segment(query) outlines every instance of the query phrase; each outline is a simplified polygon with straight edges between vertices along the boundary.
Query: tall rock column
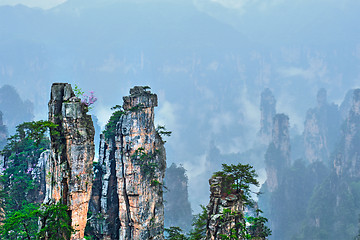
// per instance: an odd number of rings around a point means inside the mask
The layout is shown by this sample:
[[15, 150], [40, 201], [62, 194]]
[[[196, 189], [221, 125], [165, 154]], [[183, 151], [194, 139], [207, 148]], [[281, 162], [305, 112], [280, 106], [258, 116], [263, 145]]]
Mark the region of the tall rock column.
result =
[[116, 141], [116, 148], [115, 157], [117, 161], [116, 169], [119, 199], [120, 239], [163, 239], [164, 213], [162, 185], [166, 167], [165, 150], [162, 139], [156, 131], [154, 124], [154, 109], [157, 105], [157, 96], [147, 91], [142, 87], [135, 87], [130, 90], [130, 96], [124, 97], [124, 101], [123, 108], [127, 113], [121, 117], [120, 121], [117, 126]]
[[276, 114], [273, 121], [272, 140], [269, 146], [265, 155], [265, 159], [267, 176], [266, 184], [270, 192], [273, 192], [278, 187], [280, 179], [282, 178], [283, 172], [286, 168], [290, 167], [291, 163], [290, 154], [290, 148], [289, 125], [289, 118], [284, 114]]
[[267, 145], [271, 140], [272, 132], [273, 119], [276, 113], [276, 100], [272, 93], [270, 89], [266, 88], [261, 94], [260, 110], [261, 112], [260, 128], [259, 135], [261, 142]]
[[208, 213], [206, 240], [213, 240], [222, 239], [221, 234], [229, 236], [232, 234], [230, 229], [237, 229], [239, 222], [244, 224], [243, 211], [243, 202], [240, 194], [234, 191], [229, 193], [229, 186], [226, 186], [226, 181], [224, 181], [223, 177], [218, 176], [214, 176], [209, 180], [210, 188], [210, 199], [209, 203], [207, 207]]
[[84, 236], [84, 232], [87, 219], [88, 205], [92, 186], [93, 176], [94, 140], [94, 129], [91, 116], [86, 114], [88, 108], [74, 94], [70, 84], [64, 83], [53, 83], [51, 90], [51, 98], [49, 102], [49, 121], [57, 124], [56, 130], [51, 130], [51, 152], [49, 160], [46, 167], [46, 173], [50, 175], [46, 179], [46, 192], [45, 203], [55, 203], [60, 202], [68, 207], [72, 226], [76, 231], [71, 237], [71, 239], [82, 239]]
[[144, 87], [134, 87], [130, 92], [130, 96], [124, 97], [123, 110], [115, 111], [108, 124], [115, 128], [106, 128], [105, 133], [101, 135], [99, 158], [99, 163], [96, 169], [96, 177], [90, 207], [95, 213], [90, 222], [92, 234], [101, 239], [121, 239], [125, 240], [136, 239], [163, 239], [164, 223], [163, 184], [166, 166], [166, 156], [164, 144], [154, 125], [154, 109], [157, 105], [157, 96], [149, 91]]
[[360, 89], [355, 89], [353, 92], [353, 97], [352, 106], [349, 112], [343, 128], [342, 139], [334, 160], [334, 167], [338, 176], [347, 176], [359, 179], [360, 177]]
[[341, 119], [337, 104], [329, 104], [327, 101], [327, 95], [325, 89], [319, 89], [317, 96], [317, 107], [308, 110], [307, 112], [306, 119], [304, 125], [304, 132], [303, 134], [304, 138], [305, 156], [307, 160], [311, 163], [318, 161], [328, 163], [329, 161], [330, 155], [334, 148], [340, 132], [340, 125]]

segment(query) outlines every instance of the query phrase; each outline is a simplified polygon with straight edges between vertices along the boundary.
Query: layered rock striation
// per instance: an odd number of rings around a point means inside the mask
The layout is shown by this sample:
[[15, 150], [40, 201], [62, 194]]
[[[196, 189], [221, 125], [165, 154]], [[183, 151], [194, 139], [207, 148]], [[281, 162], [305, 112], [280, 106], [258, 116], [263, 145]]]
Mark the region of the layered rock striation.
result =
[[149, 91], [144, 87], [135, 87], [130, 90], [130, 95], [123, 98], [123, 109], [113, 114], [118, 117], [109, 121], [115, 121], [116, 127], [113, 132], [109, 132], [101, 136], [99, 158], [99, 163], [96, 169], [96, 182], [93, 189], [91, 208], [96, 212], [91, 221], [91, 231], [100, 239], [163, 239], [164, 223], [163, 186], [163, 182], [166, 166], [166, 157], [164, 144], [154, 125], [154, 109], [157, 105], [157, 96]]
[[70, 84], [62, 83], [53, 83], [51, 90], [51, 98], [49, 102], [49, 121], [57, 125], [56, 129], [51, 129], [51, 147], [49, 159], [46, 163], [46, 195], [44, 203], [55, 203], [59, 202], [68, 206], [68, 213], [71, 219], [71, 225], [76, 231], [71, 237], [71, 239], [83, 239], [87, 218], [88, 207], [93, 179], [94, 138], [94, 129], [91, 116], [86, 114], [87, 110], [87, 106], [78, 99], [74, 94]]
[[285, 170], [291, 166], [291, 162], [290, 153], [291, 151], [290, 147], [289, 126], [289, 119], [287, 115], [283, 114], [276, 114], [273, 121], [272, 139], [266, 152], [265, 157], [266, 168], [267, 178], [266, 183], [269, 191], [272, 192], [277, 189], [277, 188]]

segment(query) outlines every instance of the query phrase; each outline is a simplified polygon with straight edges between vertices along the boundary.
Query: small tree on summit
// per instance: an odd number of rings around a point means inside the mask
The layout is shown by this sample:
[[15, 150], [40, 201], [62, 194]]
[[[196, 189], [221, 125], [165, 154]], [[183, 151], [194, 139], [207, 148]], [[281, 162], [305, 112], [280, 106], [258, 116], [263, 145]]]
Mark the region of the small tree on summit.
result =
[[252, 203], [250, 192], [251, 194], [250, 186], [253, 185], [258, 187], [259, 183], [256, 178], [258, 176], [252, 166], [248, 164], [242, 165], [244, 164], [239, 164], [235, 165], [233, 164], [229, 165], [225, 164], [222, 164], [223, 170], [221, 171], [215, 172], [214, 176], [220, 176], [224, 178], [226, 185], [232, 188], [228, 190], [231, 192], [235, 191], [237, 194], [241, 193], [243, 199], [246, 204], [251, 205]]

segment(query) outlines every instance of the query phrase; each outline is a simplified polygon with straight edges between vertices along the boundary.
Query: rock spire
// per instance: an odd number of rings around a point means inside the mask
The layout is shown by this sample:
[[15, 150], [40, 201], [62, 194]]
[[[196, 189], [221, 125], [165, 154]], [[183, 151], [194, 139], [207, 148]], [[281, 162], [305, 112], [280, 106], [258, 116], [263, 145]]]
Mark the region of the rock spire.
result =
[[121, 239], [125, 240], [136, 239], [163, 239], [164, 223], [163, 188], [163, 182], [166, 166], [166, 157], [164, 144], [154, 125], [154, 109], [157, 105], [157, 96], [148, 91], [146, 87], [135, 87], [130, 90], [130, 95], [123, 98], [123, 109], [113, 114], [118, 116], [113, 123], [116, 127], [113, 132], [101, 136], [99, 158], [99, 163], [96, 169], [96, 180], [93, 190], [91, 208], [97, 211], [91, 222], [92, 231], [99, 239]]
[[266, 184], [270, 192], [273, 192], [278, 187], [280, 179], [282, 178], [283, 172], [286, 168], [290, 167], [291, 163], [290, 154], [290, 148], [289, 125], [289, 117], [284, 114], [276, 114], [273, 121], [272, 139], [270, 144], [265, 155], [265, 159], [267, 176]]
[[271, 141], [272, 131], [273, 119], [276, 113], [276, 100], [271, 91], [268, 87], [261, 93], [261, 97], [260, 108], [261, 114], [260, 127], [259, 136], [262, 143], [267, 144]]
[[50, 156], [46, 164], [46, 173], [50, 175], [46, 177], [46, 195], [44, 203], [55, 203], [60, 202], [68, 207], [72, 226], [76, 231], [71, 237], [71, 239], [83, 239], [87, 219], [88, 205], [92, 186], [93, 176], [94, 140], [94, 129], [91, 116], [86, 114], [87, 110], [86, 105], [75, 96], [70, 84], [64, 83], [53, 83], [51, 90], [51, 98], [49, 102], [49, 121], [58, 125], [56, 129], [51, 131], [51, 145]]

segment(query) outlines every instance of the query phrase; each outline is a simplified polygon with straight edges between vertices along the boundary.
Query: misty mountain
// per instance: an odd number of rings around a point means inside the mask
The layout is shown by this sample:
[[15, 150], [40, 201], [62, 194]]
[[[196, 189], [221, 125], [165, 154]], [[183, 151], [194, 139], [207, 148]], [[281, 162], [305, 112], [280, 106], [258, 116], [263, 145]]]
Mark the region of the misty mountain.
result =
[[[260, 3], [246, 3], [242, 11], [225, 7], [215, 1], [117, 1], [113, 0], [96, 1], [70, 0], [52, 9], [44, 10], [19, 5], [12, 7], [0, 6], [0, 85], [12, 84], [23, 99], [28, 99], [34, 103], [35, 119], [46, 119], [48, 91], [52, 82], [68, 82], [77, 85], [86, 91], [94, 90], [98, 100], [93, 111], [103, 128], [111, 113], [111, 107], [122, 102], [121, 96], [127, 95], [128, 89], [135, 85], [149, 85], [159, 96], [158, 122], [174, 133], [166, 142], [169, 163], [183, 163], [189, 178], [189, 195], [194, 207], [207, 202], [208, 188], [200, 187], [195, 183], [200, 177], [207, 185], [207, 178], [221, 163], [214, 164], [209, 156], [210, 142], [214, 142], [225, 162], [239, 161], [239, 156], [250, 156], [242, 153], [251, 151], [259, 126], [259, 116], [260, 92], [266, 87], [271, 88], [278, 101], [277, 112], [286, 112], [290, 118], [290, 130], [295, 129], [301, 134], [306, 111], [313, 105], [313, 98], [319, 88], [325, 87], [333, 98], [328, 100], [338, 102], [344, 97], [347, 90], [358, 85], [359, 48], [358, 13], [360, 4], [348, 1], [342, 3], [343, 9], [335, 1], [297, 1], [293, 4], [282, 1], [262, 7]], [[251, 157], [251, 164], [259, 166], [263, 163], [263, 157]]]

